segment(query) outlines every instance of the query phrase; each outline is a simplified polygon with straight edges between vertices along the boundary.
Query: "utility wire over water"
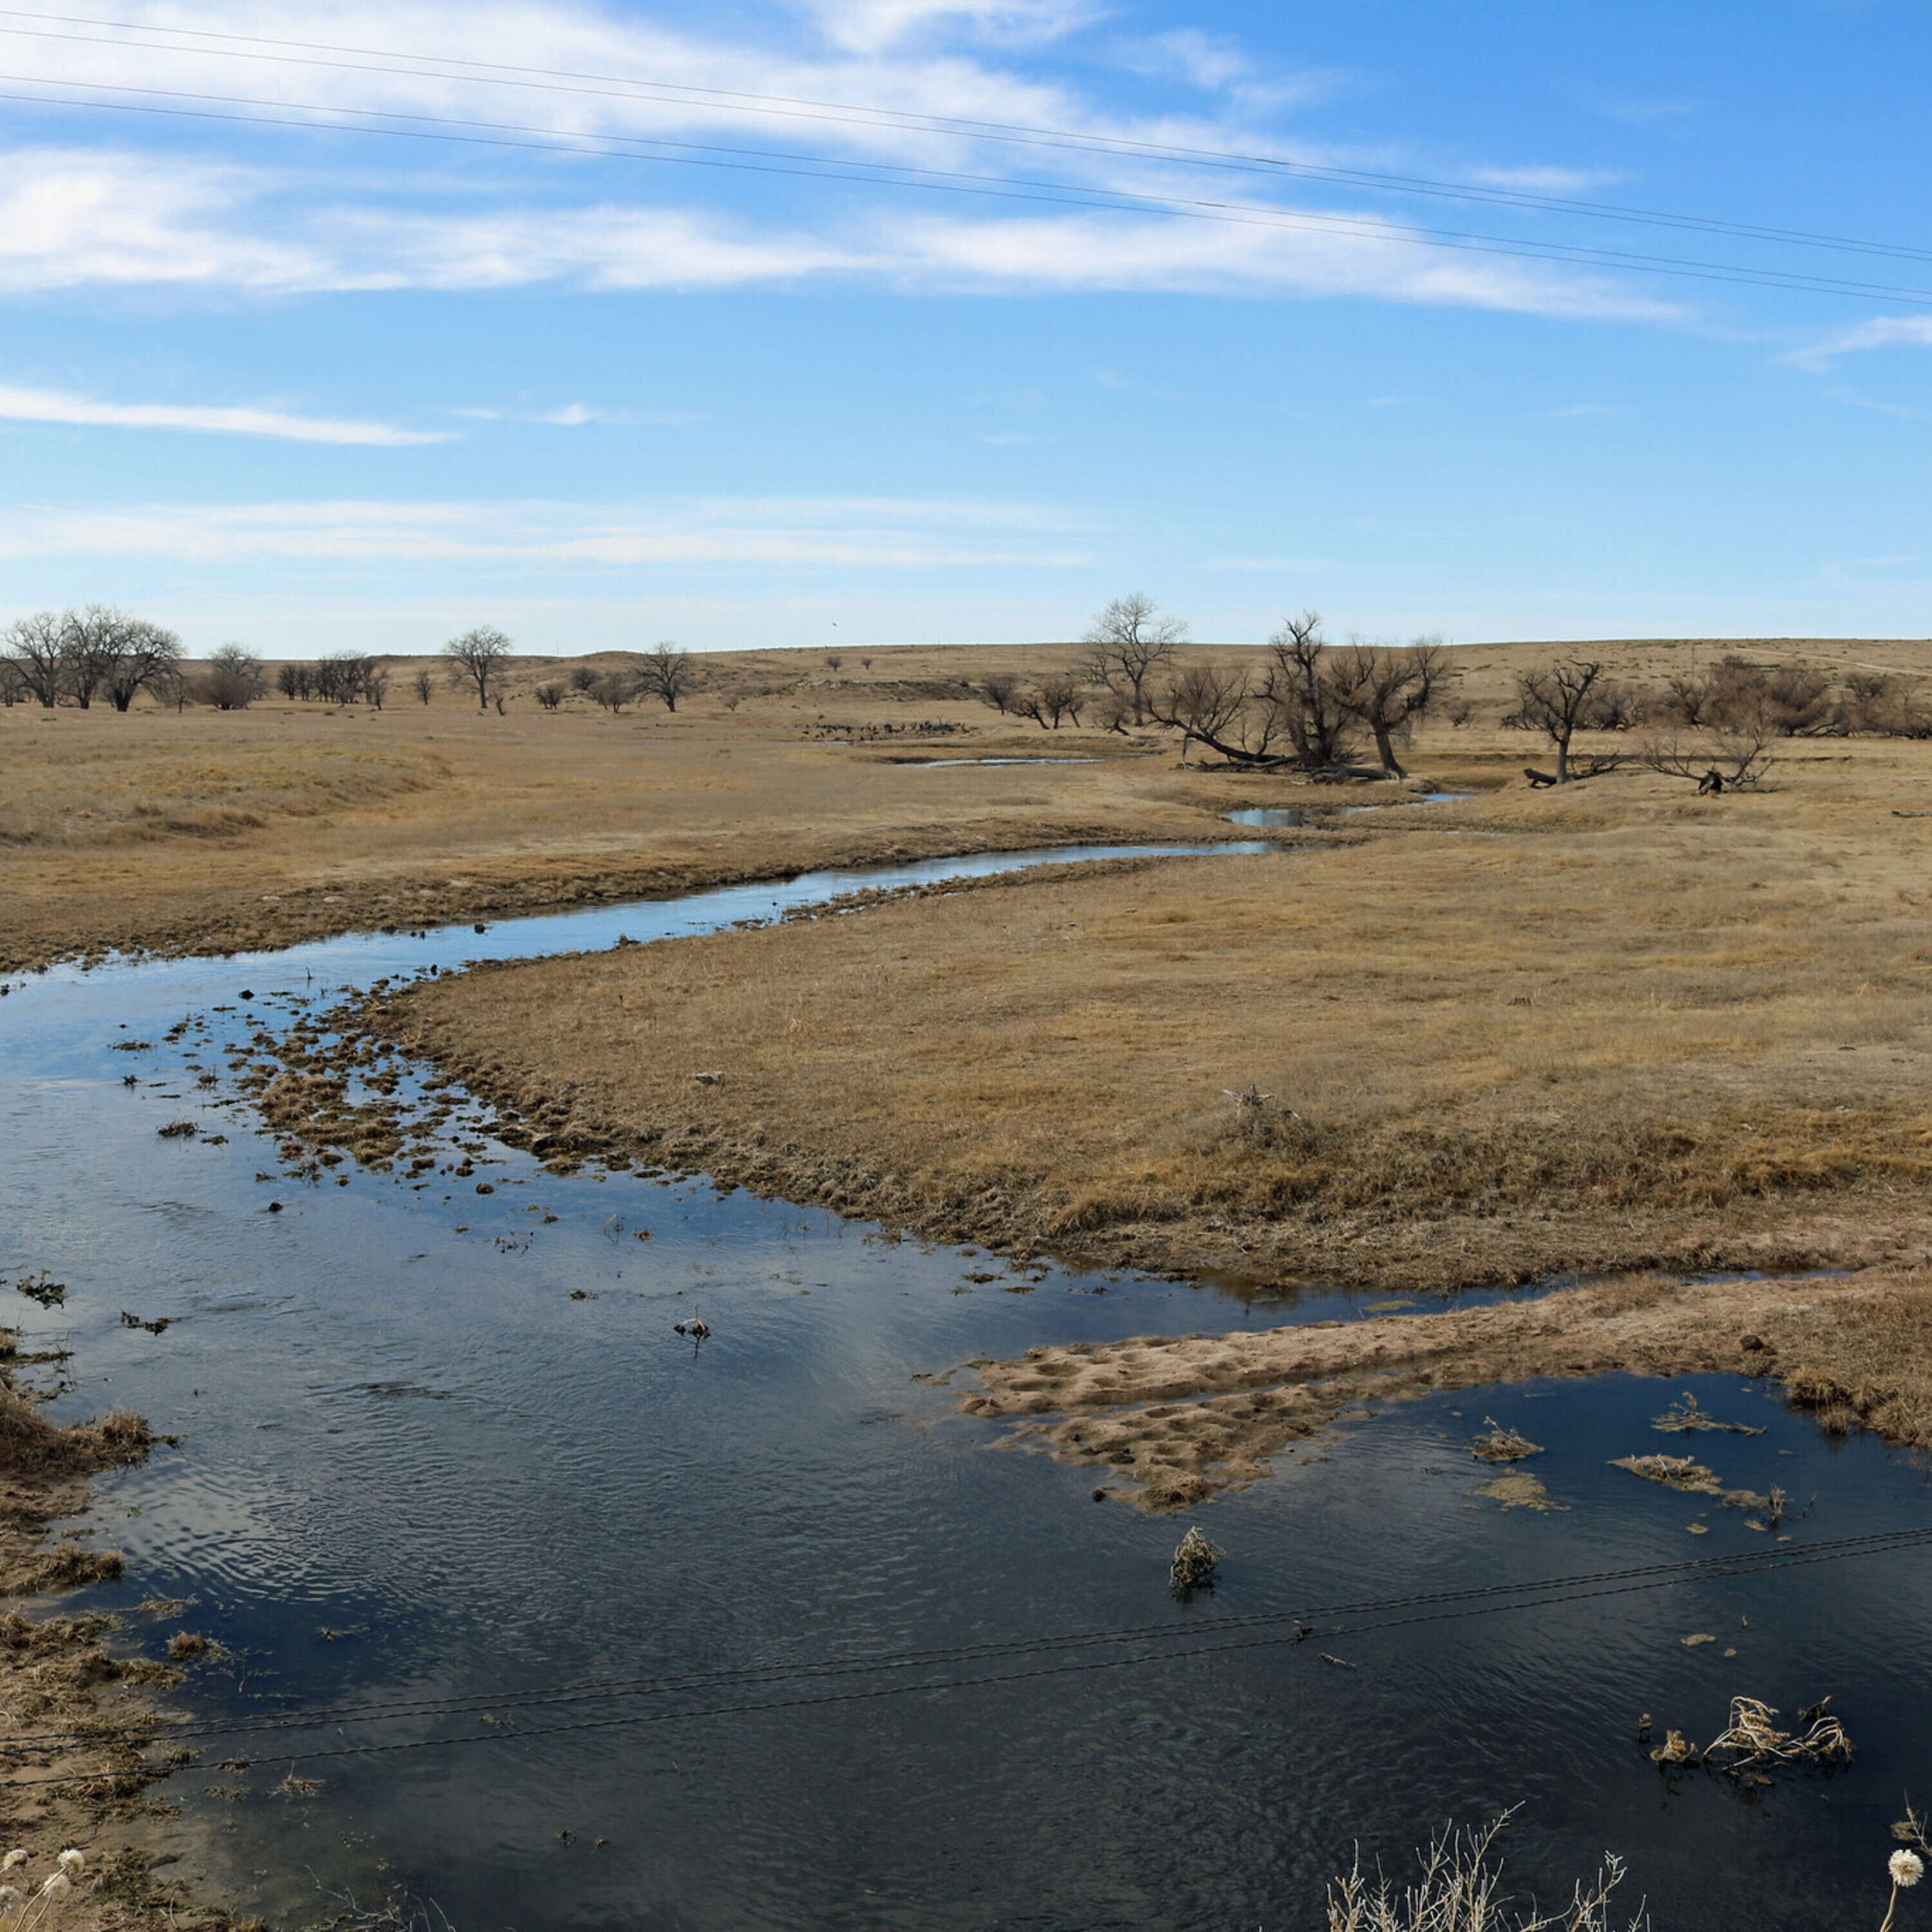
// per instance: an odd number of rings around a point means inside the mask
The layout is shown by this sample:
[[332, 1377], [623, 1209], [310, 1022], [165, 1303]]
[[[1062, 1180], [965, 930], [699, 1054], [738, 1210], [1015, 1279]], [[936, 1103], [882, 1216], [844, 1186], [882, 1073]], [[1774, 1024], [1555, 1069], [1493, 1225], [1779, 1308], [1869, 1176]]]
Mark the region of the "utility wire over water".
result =
[[[877, 1654], [656, 1676], [587, 1679], [526, 1690], [291, 1710], [214, 1722], [190, 1720], [166, 1725], [160, 1739], [242, 1738], [362, 1724], [439, 1718], [494, 1719], [498, 1713], [634, 1697], [676, 1696], [914, 1670], [974, 1667], [1136, 1643], [1164, 1646], [1129, 1656], [1084, 1658], [969, 1676], [926, 1676], [913, 1682], [758, 1700], [728, 1702], [534, 1726], [498, 1725], [487, 1732], [296, 1750], [288, 1754], [302, 1761], [526, 1739], [635, 1725], [776, 1712], [1010, 1684], [1071, 1673], [1174, 1664], [1226, 1654], [1465, 1618], [1544, 1608], [1702, 1581], [1717, 1581], [1920, 1547], [1932, 1541], [1932, 1526], [1590, 1573], [1218, 1617], [1198, 1623], [1147, 1624]], [[0, 1738], [0, 1750], [14, 1754], [98, 1743], [100, 1733], [80, 1730], [55, 1736]], [[24, 1784], [89, 1783], [112, 1773], [83, 1772], [9, 1781]]]

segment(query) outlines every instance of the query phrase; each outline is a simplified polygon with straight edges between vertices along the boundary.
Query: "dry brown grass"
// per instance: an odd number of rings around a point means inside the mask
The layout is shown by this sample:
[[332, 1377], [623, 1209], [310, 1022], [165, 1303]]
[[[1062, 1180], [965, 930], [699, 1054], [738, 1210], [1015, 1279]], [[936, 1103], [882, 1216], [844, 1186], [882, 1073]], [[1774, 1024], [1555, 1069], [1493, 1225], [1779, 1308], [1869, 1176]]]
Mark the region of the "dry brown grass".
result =
[[[1561, 1291], [1537, 1299], [1463, 1310], [1232, 1333], [1037, 1348], [1015, 1360], [974, 1363], [980, 1388], [962, 1399], [969, 1413], [1014, 1421], [1013, 1441], [1046, 1444], [1061, 1460], [1106, 1466], [1143, 1508], [1177, 1509], [1269, 1474], [1271, 1460], [1329, 1427], [1338, 1417], [1439, 1391], [1553, 1376], [1739, 1372], [1778, 1379], [1796, 1406], [1862, 1401], [1857, 1420], [1889, 1441], [1932, 1448], [1932, 1268], [1879, 1264], [1851, 1276], [1690, 1281], [1653, 1274]], [[1723, 1492], [1702, 1466], [1669, 1456], [1631, 1459], [1672, 1486]], [[1725, 1499], [1762, 1510], [1768, 1499], [1737, 1491]]]
[[[446, 688], [424, 709], [406, 691], [415, 662], [394, 662], [391, 704], [381, 714], [267, 698], [246, 712], [0, 709], [0, 855], [10, 888], [0, 972], [124, 946], [176, 951], [276, 944], [361, 927], [466, 920], [644, 896], [814, 866], [1089, 837], [1189, 837], [1219, 830], [1218, 810], [1261, 794], [1268, 784], [1176, 770], [1174, 743], [1003, 720], [965, 692], [995, 669], [1037, 674], [1070, 664], [1076, 647], [1061, 645], [848, 652], [835, 670], [819, 651], [740, 652], [703, 660], [706, 687], [674, 717], [646, 706], [613, 718], [578, 696], [553, 715], [537, 710], [530, 692], [571, 668], [549, 660], [516, 661], [508, 716], [482, 716]], [[1496, 730], [1516, 669], [1546, 661], [1557, 646], [1462, 646], [1454, 658], [1475, 722], [1424, 738], [1415, 768], [1458, 783], [1514, 782], [1541, 754], [1536, 740]], [[1932, 646], [1898, 642], [1766, 640], [1746, 648], [1768, 662], [1798, 654], [1821, 663], [1932, 672]], [[1683, 643], [1594, 646], [1621, 677], [1653, 682], [1730, 646]], [[1093, 755], [1100, 765], [917, 771], [902, 761], [930, 754]], [[841, 746], [819, 736], [840, 725], [909, 727], [929, 720], [964, 731], [925, 745], [901, 735]], [[1253, 663], [1256, 651], [1202, 646], [1203, 656]]]
[[1864, 1234], [1917, 1214], [1932, 1167], [1925, 831], [1890, 802], [1932, 790], [1932, 746], [1852, 746], [1795, 752], [1779, 791], [1703, 802], [1661, 779], [1632, 774], [1556, 795], [1517, 791], [1349, 822], [1328, 842], [1263, 858], [1159, 862], [1076, 879], [1035, 875], [807, 923], [478, 973], [414, 990], [383, 1023], [536, 1120], [627, 1153], [826, 1201], [929, 1233], [1069, 1250], [1111, 1262], [1421, 1286], [1659, 1262], [1828, 1257], [1844, 1245], [1814, 1224], [1856, 1198]]

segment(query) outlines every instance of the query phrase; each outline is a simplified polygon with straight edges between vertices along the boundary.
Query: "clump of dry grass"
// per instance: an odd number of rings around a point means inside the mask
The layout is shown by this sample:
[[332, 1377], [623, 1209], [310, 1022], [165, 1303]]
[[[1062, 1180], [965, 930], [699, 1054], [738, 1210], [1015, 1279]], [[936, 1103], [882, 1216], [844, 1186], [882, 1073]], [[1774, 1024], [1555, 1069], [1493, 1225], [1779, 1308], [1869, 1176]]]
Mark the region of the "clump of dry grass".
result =
[[[1362, 1868], [1359, 1850], [1348, 1874], [1330, 1882], [1327, 1900], [1328, 1932], [1612, 1932], [1612, 1897], [1624, 1880], [1624, 1864], [1615, 1854], [1606, 1853], [1603, 1866], [1592, 1880], [1578, 1882], [1568, 1904], [1553, 1913], [1513, 1910], [1503, 1892], [1502, 1861], [1493, 1855], [1496, 1841], [1512, 1814], [1507, 1812], [1485, 1827], [1442, 1831], [1417, 1856], [1420, 1872], [1416, 1880], [1401, 1887], [1378, 1870], [1372, 1879]], [[1649, 1921], [1642, 1907], [1627, 1923], [1629, 1932], [1643, 1932]]]
[[1516, 1431], [1505, 1429], [1492, 1418], [1485, 1416], [1486, 1432], [1475, 1438], [1470, 1452], [1478, 1459], [1499, 1463], [1510, 1463], [1543, 1452], [1542, 1446], [1534, 1444]]
[[1178, 1593], [1186, 1594], [1214, 1586], [1220, 1559], [1226, 1553], [1197, 1527], [1190, 1527], [1174, 1552], [1170, 1570], [1170, 1584]]
[[1668, 1730], [1665, 1742], [1648, 1754], [1652, 1762], [1667, 1768], [1706, 1766], [1749, 1783], [1766, 1784], [1773, 1770], [1812, 1767], [1830, 1769], [1850, 1764], [1854, 1754], [1851, 1742], [1840, 1719], [1828, 1712], [1829, 1696], [1798, 1713], [1799, 1730], [1786, 1731], [1774, 1724], [1780, 1712], [1762, 1700], [1741, 1695], [1732, 1698], [1726, 1727], [1701, 1750], [1676, 1729]]
[[1765, 1434], [1764, 1427], [1719, 1420], [1700, 1407], [1694, 1393], [1687, 1390], [1678, 1401], [1654, 1419], [1652, 1426], [1661, 1432], [1684, 1434], [1699, 1432], [1727, 1432], [1750, 1436]]

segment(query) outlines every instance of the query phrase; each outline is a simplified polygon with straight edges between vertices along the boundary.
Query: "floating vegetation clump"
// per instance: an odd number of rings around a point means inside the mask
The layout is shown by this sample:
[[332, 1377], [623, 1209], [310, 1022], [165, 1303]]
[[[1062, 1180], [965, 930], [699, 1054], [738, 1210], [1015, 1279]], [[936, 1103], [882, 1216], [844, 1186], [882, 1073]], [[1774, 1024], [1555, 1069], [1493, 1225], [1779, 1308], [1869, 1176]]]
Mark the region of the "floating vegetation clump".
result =
[[16, 1290], [44, 1308], [62, 1305], [68, 1292], [64, 1284], [52, 1280], [50, 1270], [43, 1269], [37, 1274], [16, 1277], [13, 1284]]
[[1690, 1458], [1660, 1454], [1613, 1459], [1610, 1466], [1624, 1469], [1642, 1478], [1681, 1492], [1712, 1495], [1726, 1506], [1765, 1512], [1771, 1507], [1768, 1498], [1751, 1490], [1726, 1489], [1713, 1470]]
[[1701, 1408], [1694, 1394], [1687, 1390], [1678, 1402], [1653, 1419], [1653, 1427], [1660, 1432], [1681, 1434], [1710, 1432], [1756, 1436], [1766, 1432], [1763, 1427], [1720, 1420]]
[[1504, 1510], [1520, 1508], [1540, 1512], [1564, 1512], [1568, 1507], [1555, 1501], [1544, 1484], [1534, 1475], [1526, 1472], [1512, 1469], [1474, 1486], [1468, 1493], [1498, 1502]]
[[179, 1118], [165, 1124], [156, 1130], [159, 1136], [166, 1138], [183, 1138], [194, 1136], [197, 1132], [197, 1124], [193, 1119]]
[[1198, 1588], [1213, 1587], [1218, 1563], [1224, 1552], [1196, 1527], [1190, 1527], [1175, 1550], [1171, 1564], [1170, 1577], [1172, 1586], [1177, 1592], [1185, 1594]]
[[1485, 1416], [1486, 1432], [1477, 1437], [1472, 1444], [1471, 1454], [1479, 1459], [1494, 1462], [1510, 1463], [1543, 1452], [1543, 1448], [1517, 1432], [1504, 1428], [1492, 1418]]
[[1797, 1713], [1798, 1730], [1782, 1730], [1774, 1722], [1780, 1712], [1760, 1700], [1740, 1695], [1732, 1699], [1727, 1727], [1701, 1750], [1676, 1729], [1668, 1730], [1664, 1743], [1648, 1753], [1652, 1762], [1664, 1767], [1708, 1768], [1750, 1784], [1767, 1784], [1772, 1771], [1810, 1768], [1838, 1768], [1851, 1762], [1854, 1750], [1840, 1720], [1828, 1712], [1828, 1696]]

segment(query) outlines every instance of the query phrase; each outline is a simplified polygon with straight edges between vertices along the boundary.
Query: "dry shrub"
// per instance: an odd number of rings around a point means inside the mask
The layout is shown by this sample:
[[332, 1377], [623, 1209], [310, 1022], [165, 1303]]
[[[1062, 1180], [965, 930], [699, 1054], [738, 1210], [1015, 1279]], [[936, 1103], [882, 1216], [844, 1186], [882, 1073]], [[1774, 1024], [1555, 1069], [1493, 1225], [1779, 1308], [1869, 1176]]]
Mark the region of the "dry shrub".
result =
[[1487, 1432], [1477, 1438], [1472, 1446], [1472, 1454], [1480, 1460], [1504, 1463], [1513, 1462], [1543, 1452], [1542, 1446], [1534, 1444], [1516, 1431], [1503, 1429], [1492, 1418], [1484, 1417]]
[[[1327, 1900], [1328, 1932], [1612, 1932], [1611, 1897], [1624, 1878], [1624, 1862], [1609, 1852], [1593, 1880], [1578, 1882], [1567, 1905], [1553, 1914], [1512, 1910], [1502, 1890], [1502, 1861], [1492, 1856], [1496, 1840], [1512, 1814], [1506, 1813], [1484, 1828], [1442, 1831], [1417, 1857], [1421, 1870], [1417, 1880], [1400, 1888], [1378, 1870], [1372, 1881], [1362, 1868], [1358, 1850], [1348, 1874], [1330, 1884]], [[1628, 1923], [1628, 1932], [1643, 1932], [1649, 1921], [1641, 1908]]]

